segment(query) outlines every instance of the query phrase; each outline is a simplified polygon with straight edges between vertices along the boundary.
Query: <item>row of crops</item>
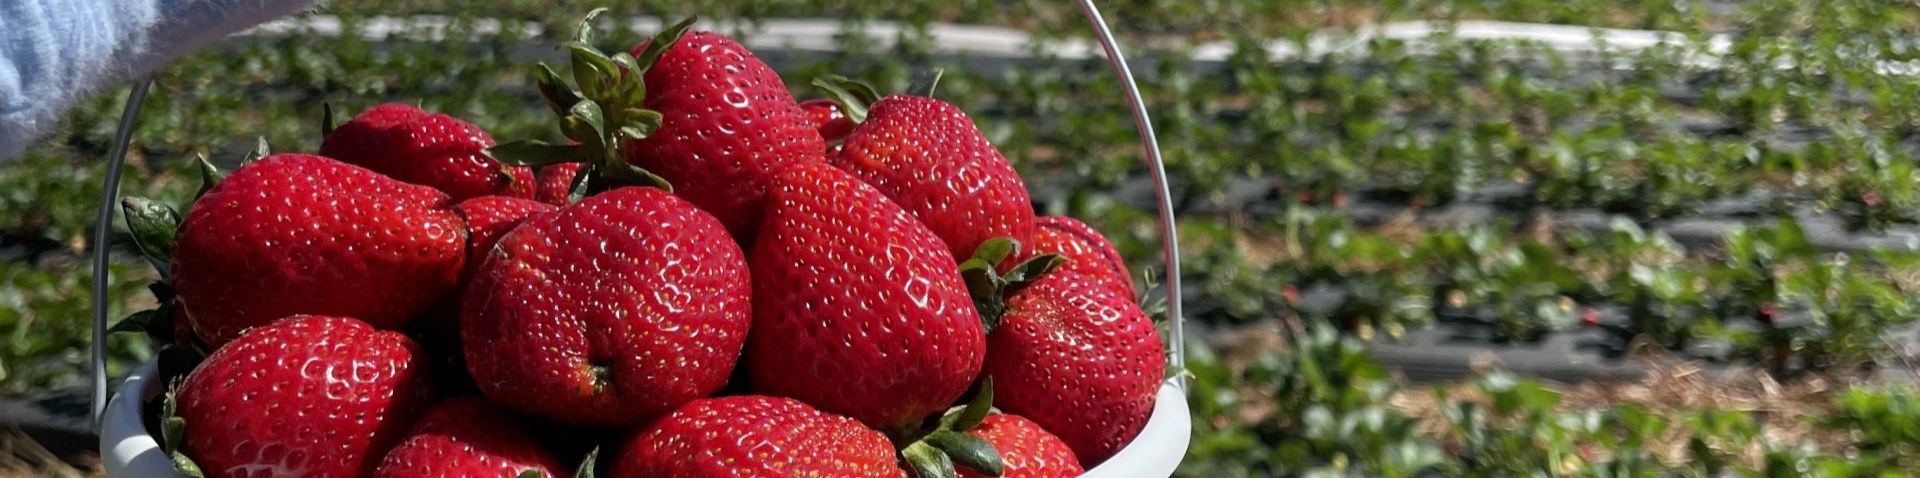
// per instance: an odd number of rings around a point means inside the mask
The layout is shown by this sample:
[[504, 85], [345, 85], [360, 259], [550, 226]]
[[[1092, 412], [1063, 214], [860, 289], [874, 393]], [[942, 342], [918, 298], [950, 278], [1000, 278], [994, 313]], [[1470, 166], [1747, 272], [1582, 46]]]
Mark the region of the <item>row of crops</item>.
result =
[[[1752, 365], [1787, 383], [1906, 367], [1920, 275], [1920, 196], [1916, 165], [1920, 80], [1897, 67], [1920, 59], [1920, 6], [1893, 1], [1461, 0], [1435, 2], [1131, 0], [1106, 7], [1138, 57], [1182, 212], [1190, 319], [1213, 331], [1193, 361], [1197, 433], [1186, 476], [1579, 476], [1874, 475], [1916, 466], [1920, 397], [1899, 388], [1839, 386], [1794, 396], [1795, 414], [1725, 402], [1662, 407], [1644, 400], [1590, 400], [1579, 391], [1497, 374], [1431, 391], [1394, 380], [1363, 344], [1436, 328], [1477, 330], [1489, 348], [1516, 347], [1587, 328], [1689, 359]], [[451, 9], [425, 1], [342, 1], [323, 9], [343, 21], [344, 34], [249, 36], [158, 71], [124, 192], [183, 203], [196, 185], [188, 159], [203, 154], [230, 165], [262, 135], [279, 151], [316, 148], [322, 104], [349, 111], [380, 101], [405, 101], [472, 119], [499, 138], [553, 137], [527, 84], [524, 63], [556, 55], [543, 39], [479, 29], [479, 18], [559, 32], [589, 5], [551, 0], [501, 0]], [[616, 15], [726, 18], [841, 18], [838, 54], [768, 55], [800, 96], [819, 96], [806, 81], [821, 72], [852, 72], [897, 88], [918, 68], [945, 67], [942, 96], [968, 110], [1028, 178], [1043, 211], [1095, 218], [1143, 274], [1162, 275], [1131, 125], [1104, 63], [1046, 57], [989, 64], [942, 54], [926, 25], [941, 22], [1010, 26], [1027, 32], [1043, 45], [1087, 36], [1069, 4], [1026, 0], [729, 2], [646, 2], [616, 7]], [[12, 394], [77, 386], [85, 363], [89, 235], [104, 155], [123, 96], [109, 92], [73, 111], [64, 129], [0, 171], [0, 386]], [[1445, 32], [1448, 21], [1479, 19], [1680, 31], [1674, 42], [1642, 50], [1595, 43], [1583, 54], [1525, 42], [1467, 39]], [[449, 42], [403, 32], [381, 40], [360, 36], [369, 16], [450, 15]], [[113, 280], [116, 313], [141, 309], [144, 268], [123, 238]], [[1405, 20], [1438, 20], [1442, 33], [1419, 41], [1357, 37], [1356, 26]], [[1351, 39], [1353, 47], [1274, 61], [1273, 46], [1295, 49], [1325, 38]], [[112, 344], [117, 371], [152, 353], [130, 338]], [[867, 19], [912, 25], [899, 39], [861, 35]], [[1196, 61], [1192, 45], [1218, 40], [1234, 46], [1224, 61]], [[1282, 339], [1238, 351], [1226, 345], [1262, 330]], [[1469, 221], [1442, 217], [1457, 210], [1482, 211]], [[630, 44], [645, 31], [606, 40]]]

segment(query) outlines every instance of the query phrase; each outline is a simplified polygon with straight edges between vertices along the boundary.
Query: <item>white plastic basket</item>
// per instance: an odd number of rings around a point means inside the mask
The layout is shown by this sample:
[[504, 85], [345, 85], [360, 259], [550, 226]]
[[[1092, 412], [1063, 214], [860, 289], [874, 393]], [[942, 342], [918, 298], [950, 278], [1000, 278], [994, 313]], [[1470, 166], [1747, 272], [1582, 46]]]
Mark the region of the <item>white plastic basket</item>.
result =
[[[113, 399], [108, 402], [104, 344], [107, 327], [107, 247], [95, 247], [92, 376], [94, 382], [93, 417], [99, 428], [101, 459], [108, 476], [123, 478], [177, 478], [170, 461], [146, 426], [143, 405], [163, 391], [157, 361], [149, 361], [128, 376]], [[1113, 69], [1128, 97], [1130, 108], [1155, 185], [1159, 207], [1167, 312], [1171, 323], [1166, 336], [1168, 360], [1175, 370], [1184, 369], [1184, 319], [1181, 313], [1181, 280], [1175, 221], [1164, 165], [1146, 108], [1132, 73], [1113, 35], [1092, 0], [1079, 0], [1079, 5], [1096, 34]], [[1191, 424], [1183, 377], [1175, 376], [1162, 383], [1151, 417], [1140, 434], [1117, 454], [1082, 476], [1101, 478], [1171, 477], [1189, 446]], [[123, 113], [115, 143], [109, 157], [109, 172], [103, 191], [94, 244], [107, 244], [116, 208], [120, 175], [127, 145], [150, 82], [143, 80], [135, 85]]]

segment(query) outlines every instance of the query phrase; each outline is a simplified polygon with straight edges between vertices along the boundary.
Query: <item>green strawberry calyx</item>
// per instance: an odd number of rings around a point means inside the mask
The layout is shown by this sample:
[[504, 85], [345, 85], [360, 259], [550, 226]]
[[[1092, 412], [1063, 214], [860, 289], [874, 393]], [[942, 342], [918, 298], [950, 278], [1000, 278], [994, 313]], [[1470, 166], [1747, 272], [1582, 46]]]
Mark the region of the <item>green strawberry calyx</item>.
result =
[[991, 378], [985, 378], [980, 383], [979, 390], [967, 405], [948, 412], [927, 430], [897, 436], [896, 443], [907, 443], [901, 450], [901, 456], [916, 478], [953, 478], [958, 475], [956, 466], [967, 468], [987, 476], [1001, 477], [1005, 470], [1003, 457], [991, 443], [966, 432], [977, 426], [991, 413], [993, 388]]
[[[159, 274], [159, 278], [147, 286], [158, 304], [155, 308], [133, 312], [109, 328], [109, 333], [131, 332], [144, 334], [155, 345], [186, 345], [189, 351], [204, 352], [196, 343], [178, 344], [177, 339], [192, 341], [192, 337], [174, 337], [175, 322], [186, 319], [178, 314], [179, 309], [171, 272], [171, 258], [183, 217], [176, 208], [165, 203], [143, 197], [126, 197], [121, 200], [122, 217], [135, 246], [147, 261]], [[203, 156], [197, 158], [198, 166], [203, 182], [195, 196], [196, 201], [227, 175]], [[263, 137], [255, 150], [242, 159], [243, 166], [269, 154], [267, 145]]]
[[572, 70], [571, 85], [544, 62], [537, 64], [532, 73], [542, 100], [559, 119], [561, 133], [571, 141], [559, 145], [532, 139], [502, 143], [483, 152], [503, 164], [515, 166], [539, 166], [571, 162], [584, 164], [570, 189], [570, 201], [625, 185], [651, 186], [671, 191], [672, 187], [664, 178], [625, 161], [621, 153], [623, 142], [648, 138], [664, 121], [660, 113], [643, 107], [647, 91], [644, 76], [667, 50], [682, 37], [696, 19], [690, 17], [658, 33], [637, 58], [623, 51], [608, 55], [591, 45], [593, 20], [607, 9], [599, 8], [590, 12], [581, 22], [576, 38], [561, 45], [568, 51]]
[[[869, 83], [839, 75], [828, 75], [813, 79], [811, 84], [825, 92], [829, 99], [835, 103], [842, 115], [856, 125], [864, 122], [872, 105], [880, 101], [885, 96]], [[931, 97], [944, 71], [936, 68], [923, 71], [917, 74], [905, 93], [913, 96]]]
[[175, 470], [179, 475], [192, 478], [201, 478], [205, 475], [195, 462], [182, 451], [186, 421], [177, 414], [177, 392], [180, 380], [176, 378], [164, 396], [161, 419], [161, 443], [162, 451], [167, 454]]
[[998, 327], [1007, 308], [1006, 293], [1010, 290], [1038, 280], [1068, 260], [1059, 254], [1044, 254], [1029, 258], [1011, 266], [1004, 273], [1000, 273], [998, 266], [1017, 253], [1021, 245], [1018, 241], [1007, 237], [996, 237], [981, 244], [970, 258], [959, 264], [959, 270], [987, 333]]

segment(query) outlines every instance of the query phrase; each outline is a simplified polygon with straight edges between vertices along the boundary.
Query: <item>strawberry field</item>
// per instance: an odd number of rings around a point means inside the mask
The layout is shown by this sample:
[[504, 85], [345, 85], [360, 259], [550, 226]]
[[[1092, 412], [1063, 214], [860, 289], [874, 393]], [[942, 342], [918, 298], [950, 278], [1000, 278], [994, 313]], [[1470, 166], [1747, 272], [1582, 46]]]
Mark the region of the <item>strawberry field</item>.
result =
[[[1193, 444], [1178, 476], [1595, 476], [1906, 476], [1920, 473], [1920, 299], [1920, 5], [1874, 0], [1138, 1], [1105, 7], [1131, 53], [1156, 120], [1180, 215], [1189, 346], [1186, 374], [1192, 376]], [[686, 14], [725, 23], [745, 42], [797, 18], [832, 27], [831, 44], [756, 49], [799, 99], [826, 97], [810, 81], [829, 72], [867, 79], [889, 92], [907, 87], [918, 70], [944, 68], [939, 97], [965, 110], [1026, 179], [1037, 213], [1078, 216], [1113, 240], [1143, 290], [1164, 281], [1149, 184], [1119, 87], [1097, 56], [1071, 54], [1092, 36], [1070, 4], [1033, 1], [729, 1], [694, 3], [648, 1], [615, 7], [606, 18], [647, 20], [647, 28], [610, 28], [597, 43], [628, 46]], [[274, 152], [319, 150], [324, 107], [347, 113], [392, 100], [466, 118], [498, 138], [562, 139], [527, 74], [533, 62], [566, 63], [556, 44], [590, 5], [548, 0], [497, 0], [464, 6], [347, 0], [184, 59], [158, 72], [135, 141], [123, 193], [183, 205], [199, 191], [198, 155], [230, 169], [263, 137]], [[123, 229], [112, 244], [89, 243], [105, 156], [125, 93], [97, 93], [35, 149], [0, 169], [0, 390], [26, 401], [85, 387], [90, 250], [113, 248], [113, 317], [155, 306], [146, 285], [156, 277]], [[5, 473], [92, 473], [84, 453], [54, 447], [59, 459], [21, 450]], [[1004, 53], [968, 47], [942, 32], [950, 24], [998, 27], [1028, 40]], [[1487, 37], [1495, 21], [1592, 27], [1570, 42]], [[143, 338], [124, 333], [111, 339], [112, 372], [120, 376], [155, 353]], [[1399, 36], [1380, 26], [1419, 21], [1425, 33]], [[1623, 40], [1672, 31], [1651, 44]]]

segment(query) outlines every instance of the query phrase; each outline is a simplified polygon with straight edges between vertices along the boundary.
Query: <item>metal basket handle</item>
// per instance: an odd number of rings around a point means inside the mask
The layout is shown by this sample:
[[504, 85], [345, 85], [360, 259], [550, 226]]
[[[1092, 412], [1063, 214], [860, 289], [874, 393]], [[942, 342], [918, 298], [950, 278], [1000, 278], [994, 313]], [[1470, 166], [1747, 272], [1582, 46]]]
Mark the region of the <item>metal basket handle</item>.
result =
[[[1184, 321], [1181, 304], [1181, 281], [1177, 229], [1165, 167], [1146, 106], [1127, 61], [1106, 22], [1092, 0], [1079, 0], [1079, 5], [1087, 21], [1093, 28], [1114, 72], [1125, 92], [1150, 172], [1155, 183], [1165, 271], [1164, 290], [1169, 321], [1167, 341], [1168, 363], [1176, 370], [1184, 369]], [[106, 338], [108, 326], [109, 282], [109, 246], [125, 155], [136, 123], [151, 85], [149, 78], [136, 82], [131, 88], [108, 158], [107, 176], [103, 186], [93, 239], [93, 307], [90, 370], [92, 382], [91, 421], [97, 429], [108, 398], [108, 380], [106, 366]], [[1184, 387], [1184, 379], [1175, 381]]]

